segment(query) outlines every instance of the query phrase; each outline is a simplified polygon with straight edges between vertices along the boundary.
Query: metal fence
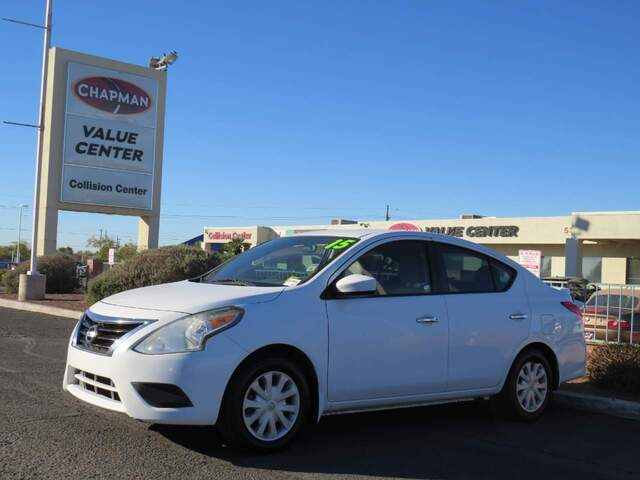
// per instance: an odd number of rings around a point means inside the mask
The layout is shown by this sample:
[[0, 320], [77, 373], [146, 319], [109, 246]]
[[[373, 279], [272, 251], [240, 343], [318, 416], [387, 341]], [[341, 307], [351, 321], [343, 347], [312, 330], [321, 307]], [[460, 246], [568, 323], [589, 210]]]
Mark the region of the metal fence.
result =
[[640, 285], [608, 284], [595, 284], [597, 288], [586, 301], [583, 307], [583, 314], [585, 337], [588, 343], [613, 343], [640, 344]]

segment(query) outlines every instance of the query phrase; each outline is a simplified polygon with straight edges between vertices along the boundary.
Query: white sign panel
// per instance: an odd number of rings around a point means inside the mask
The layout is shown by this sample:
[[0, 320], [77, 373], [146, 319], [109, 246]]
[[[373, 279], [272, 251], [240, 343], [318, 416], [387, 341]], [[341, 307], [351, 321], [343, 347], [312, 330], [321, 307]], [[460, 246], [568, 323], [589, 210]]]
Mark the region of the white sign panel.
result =
[[109, 248], [108, 253], [108, 264], [113, 265], [115, 262], [115, 248]]
[[158, 82], [153, 79], [83, 64], [68, 63], [61, 198], [63, 202], [144, 209], [152, 209], [155, 157]]
[[519, 250], [519, 264], [525, 268], [538, 277], [540, 277], [541, 264], [542, 252], [538, 250]]
[[69, 115], [66, 122], [64, 160], [65, 164], [135, 171], [152, 174], [154, 166], [155, 136], [155, 129], [143, 127], [112, 120], [99, 120], [73, 115]]
[[144, 209], [151, 208], [151, 194], [153, 186], [153, 179], [152, 175], [122, 171], [82, 167], [71, 165], [67, 165], [63, 168], [61, 198], [69, 202], [95, 205], [114, 206]]

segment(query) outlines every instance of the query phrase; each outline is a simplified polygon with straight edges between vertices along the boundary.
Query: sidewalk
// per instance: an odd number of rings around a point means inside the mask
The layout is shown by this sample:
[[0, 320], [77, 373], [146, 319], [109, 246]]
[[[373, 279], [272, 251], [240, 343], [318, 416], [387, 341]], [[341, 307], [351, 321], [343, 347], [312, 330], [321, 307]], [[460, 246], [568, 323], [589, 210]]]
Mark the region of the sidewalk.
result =
[[17, 294], [10, 294], [2, 293], [0, 296], [0, 307], [10, 308], [18, 310], [35, 312], [73, 319], [79, 319], [83, 311], [88, 308], [85, 299], [84, 293], [76, 294], [47, 294], [45, 300], [34, 300], [26, 302], [20, 302], [17, 298]]
[[640, 420], [640, 394], [625, 394], [608, 391], [593, 385], [587, 377], [586, 377], [562, 384], [554, 396], [555, 403], [561, 406], [614, 416], [636, 420]]

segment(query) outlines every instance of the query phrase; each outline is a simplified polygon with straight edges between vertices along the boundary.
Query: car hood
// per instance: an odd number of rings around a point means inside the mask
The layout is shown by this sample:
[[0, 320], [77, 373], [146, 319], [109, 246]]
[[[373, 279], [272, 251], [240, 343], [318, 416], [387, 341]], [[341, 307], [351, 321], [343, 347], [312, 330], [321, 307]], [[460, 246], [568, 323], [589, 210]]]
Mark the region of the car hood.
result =
[[286, 287], [259, 287], [228, 285], [211, 284], [186, 281], [171, 283], [134, 289], [119, 293], [103, 299], [102, 303], [119, 306], [150, 310], [165, 311], [191, 314], [198, 313], [213, 308], [232, 305], [243, 305], [269, 302], [275, 300]]

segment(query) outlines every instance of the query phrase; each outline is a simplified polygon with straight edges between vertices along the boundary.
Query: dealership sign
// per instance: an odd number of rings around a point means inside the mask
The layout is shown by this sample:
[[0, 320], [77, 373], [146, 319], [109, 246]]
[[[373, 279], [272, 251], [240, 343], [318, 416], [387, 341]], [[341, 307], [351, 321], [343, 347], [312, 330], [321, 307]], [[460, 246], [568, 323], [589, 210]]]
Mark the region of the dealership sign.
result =
[[158, 83], [155, 79], [79, 63], [69, 62], [67, 69], [67, 83], [61, 189], [60, 198], [61, 202], [152, 210], [152, 203], [156, 157], [157, 107]]
[[514, 225], [492, 226], [470, 226], [466, 227], [462, 226], [425, 226], [422, 228], [414, 224], [401, 222], [394, 224], [388, 227], [389, 230], [421, 231], [446, 235], [461, 238], [468, 237], [473, 239], [480, 238], [505, 237], [518, 237], [520, 228]]
[[108, 77], [89, 77], [78, 80], [73, 87], [73, 93], [83, 102], [95, 108], [114, 114], [134, 114], [141, 113], [149, 109], [152, 101], [149, 94], [135, 84], [120, 79]]
[[206, 231], [206, 236], [209, 241], [220, 242], [225, 242], [230, 241], [236, 239], [247, 240], [251, 240], [253, 235], [252, 233], [244, 231]]

